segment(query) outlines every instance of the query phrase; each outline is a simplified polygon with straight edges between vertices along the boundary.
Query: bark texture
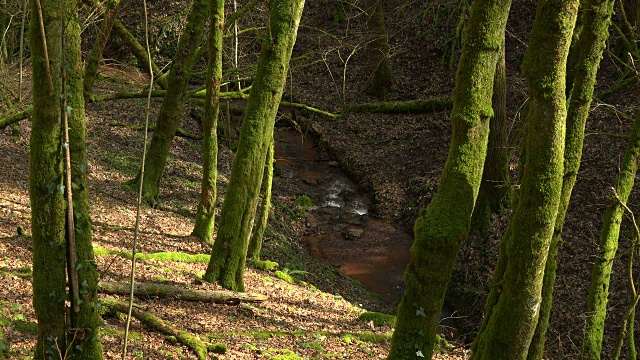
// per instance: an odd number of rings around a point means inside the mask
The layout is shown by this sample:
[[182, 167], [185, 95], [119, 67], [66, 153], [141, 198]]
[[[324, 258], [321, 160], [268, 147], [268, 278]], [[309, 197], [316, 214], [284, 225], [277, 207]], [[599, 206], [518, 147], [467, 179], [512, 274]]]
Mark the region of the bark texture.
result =
[[[30, 168], [29, 191], [32, 215], [31, 224], [33, 251], [33, 303], [38, 325], [37, 342], [34, 352], [34, 359], [60, 359], [57, 349], [66, 349], [65, 320], [66, 275], [65, 270], [65, 206], [62, 183], [63, 176], [61, 152], [61, 125], [60, 121], [61, 105], [60, 99], [61, 87], [62, 51], [62, 21], [65, 15], [64, 4], [57, 0], [39, 0], [40, 6], [36, 5], [36, 0], [31, 0], [31, 17], [29, 33], [33, 76], [33, 105], [32, 128], [30, 140]], [[42, 20], [47, 39], [47, 45], [45, 49], [41, 30], [38, 7], [42, 8]], [[53, 82], [53, 89], [50, 88], [49, 79]]]
[[494, 273], [494, 282], [488, 299], [484, 325], [474, 345], [472, 359], [507, 359], [511, 360], [526, 359], [539, 315], [544, 271], [560, 199], [563, 171], [566, 109], [565, 83], [566, 71], [566, 62], [579, 4], [579, 0], [540, 0], [523, 65], [523, 72], [529, 84], [529, 105], [526, 150], [527, 157], [518, 198], [518, 204], [510, 225], [509, 237], [506, 244], [506, 265]]
[[490, 128], [487, 152], [484, 167], [481, 184], [472, 219], [472, 227], [484, 235], [487, 231], [492, 213], [499, 213], [510, 203], [510, 179], [509, 174], [510, 152], [508, 140], [508, 127], [506, 107], [506, 83], [505, 42], [503, 36], [499, 59], [496, 65], [494, 80], [492, 101], [493, 115], [490, 121]]
[[225, 19], [224, 10], [224, 0], [212, 0], [210, 6], [210, 32], [208, 37], [209, 57], [206, 79], [206, 90], [204, 110], [204, 115], [202, 120], [204, 140], [203, 147], [203, 172], [200, 197], [196, 215], [196, 222], [192, 234], [208, 244], [213, 244], [212, 236], [214, 232], [216, 197], [218, 144], [217, 139], [217, 126], [219, 110], [220, 86], [222, 79], [223, 31]]
[[255, 78], [248, 102], [247, 109], [243, 122], [237, 152], [232, 165], [232, 171], [220, 217], [218, 233], [204, 279], [210, 282], [218, 282], [227, 290], [244, 291], [243, 275], [250, 233], [253, 221], [264, 170], [264, 165], [268, 147], [273, 138], [273, 128], [276, 114], [286, 80], [291, 53], [296, 40], [297, 31], [305, 0], [270, 0], [268, 5], [270, 10], [269, 35], [263, 40], [262, 49]]
[[367, 26], [369, 34], [372, 38], [367, 42], [367, 53], [371, 75], [367, 85], [367, 93], [376, 96], [382, 96], [392, 90], [395, 85], [396, 81], [391, 65], [389, 52], [388, 35], [385, 26], [383, 5], [382, 0], [365, 0], [365, 6], [368, 17]]
[[99, 333], [102, 322], [96, 307], [98, 274], [93, 252], [92, 239], [92, 227], [90, 217], [90, 209], [87, 176], [88, 165], [86, 144], [87, 140], [86, 119], [84, 103], [83, 68], [81, 49], [81, 29], [79, 23], [70, 19], [75, 19], [79, 16], [76, 1], [67, 1], [67, 12], [65, 62], [68, 67], [66, 88], [67, 94], [67, 109], [62, 109], [68, 114], [71, 163], [72, 187], [73, 197], [74, 220], [75, 228], [76, 268], [79, 287], [79, 300], [80, 312], [76, 314], [72, 312], [71, 323], [72, 330], [69, 338], [73, 339], [71, 359], [86, 360], [102, 359], [102, 349], [99, 339]]
[[[208, 16], [209, 4], [208, 0], [195, 0], [188, 16], [186, 27], [180, 37], [177, 48], [168, 77], [168, 88], [156, 122], [157, 126], [150, 143], [144, 171], [143, 192], [144, 199], [152, 205], [156, 205], [159, 192], [159, 187], [171, 144], [181, 121], [187, 87], [196, 58], [198, 47], [203, 38], [205, 22]], [[128, 183], [130, 185], [136, 185], [139, 181], [139, 176]]]
[[260, 214], [250, 239], [247, 258], [257, 261], [260, 261], [260, 255], [263, 242], [264, 233], [268, 224], [269, 213], [270, 214], [272, 186], [274, 163], [274, 142], [272, 140], [267, 153], [263, 179], [263, 196], [262, 203], [260, 207]]
[[507, 0], [476, 0], [473, 5], [462, 54], [458, 68], [451, 117], [453, 134], [448, 156], [438, 190], [427, 209], [423, 210], [414, 227], [415, 240], [411, 250], [411, 259], [404, 276], [406, 291], [398, 310], [397, 326], [392, 339], [392, 345], [388, 359], [408, 359], [431, 358], [436, 338], [436, 331], [447, 285], [450, 279], [457, 253], [463, 240], [468, 236], [472, 212], [480, 185], [487, 147], [490, 118], [493, 114], [491, 100], [496, 66], [511, 2]]
[[91, 53], [87, 60], [84, 76], [84, 97], [85, 105], [87, 104], [93, 89], [100, 62], [102, 59], [102, 54], [110, 36], [113, 25], [117, 15], [121, 0], [109, 0], [107, 4], [102, 25], [99, 31]]
[[543, 359], [546, 333], [548, 328], [553, 296], [553, 291], [556, 275], [558, 251], [562, 243], [562, 231], [572, 192], [579, 170], [582, 154], [585, 132], [585, 126], [588, 116], [599, 66], [609, 33], [608, 29], [613, 11], [614, 0], [586, 0], [581, 6], [580, 14], [582, 26], [581, 32], [583, 36], [579, 39], [575, 50], [578, 54], [572, 74], [574, 80], [568, 102], [564, 158], [564, 171], [561, 196], [552, 239], [545, 269], [542, 294], [542, 302], [538, 322], [528, 355], [529, 360]]
[[[606, 315], [611, 273], [618, 246], [618, 242], [624, 209], [613, 196], [604, 215], [603, 226], [600, 236], [600, 243], [599, 256], [595, 257], [595, 262], [592, 272], [587, 303], [587, 313], [586, 324], [582, 348], [582, 359], [600, 359], [601, 355], [604, 326]], [[640, 111], [636, 117], [620, 168], [620, 172], [615, 185], [615, 189], [621, 201], [626, 203], [633, 187], [638, 166], [637, 160], [640, 155]]]

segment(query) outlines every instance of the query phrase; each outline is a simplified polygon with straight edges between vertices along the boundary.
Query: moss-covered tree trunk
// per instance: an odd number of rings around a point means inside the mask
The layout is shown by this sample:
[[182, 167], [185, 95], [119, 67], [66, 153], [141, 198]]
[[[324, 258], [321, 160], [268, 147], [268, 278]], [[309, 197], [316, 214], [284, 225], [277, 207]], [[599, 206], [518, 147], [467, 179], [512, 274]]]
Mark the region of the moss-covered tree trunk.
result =
[[[606, 315], [611, 273], [617, 249], [621, 223], [624, 210], [616, 198], [612, 195], [604, 217], [603, 226], [600, 236], [600, 244], [599, 254], [596, 258], [592, 272], [587, 305], [587, 313], [586, 324], [582, 348], [582, 359], [600, 359], [602, 348], [602, 342]], [[615, 189], [621, 202], [626, 203], [633, 187], [638, 165], [637, 159], [640, 155], [640, 112], [638, 112], [631, 133], [620, 168], [620, 172], [616, 182]]]
[[60, 119], [61, 107], [60, 97], [61, 89], [62, 51], [62, 22], [65, 15], [63, 3], [57, 0], [40, 0], [47, 46], [44, 46], [36, 0], [31, 0], [31, 17], [29, 34], [32, 63], [33, 85], [33, 103], [32, 128], [30, 140], [30, 174], [29, 185], [33, 254], [33, 303], [38, 325], [37, 343], [34, 352], [34, 359], [61, 359], [55, 349], [66, 349], [65, 320], [66, 276], [65, 269], [65, 205], [62, 188], [61, 127]]
[[490, 121], [490, 128], [487, 152], [481, 184], [472, 219], [472, 227], [482, 234], [486, 234], [492, 213], [500, 213], [510, 200], [510, 187], [509, 166], [511, 153], [509, 149], [508, 138], [508, 127], [506, 107], [506, 77], [505, 54], [505, 42], [503, 38], [494, 79], [492, 103], [493, 115]]
[[564, 163], [564, 173], [560, 203], [545, 269], [542, 294], [542, 300], [538, 322], [528, 355], [528, 360], [538, 360], [543, 358], [545, 338], [550, 316], [557, 265], [557, 255], [562, 242], [561, 236], [564, 222], [573, 189], [580, 166], [585, 132], [585, 126], [589, 111], [598, 69], [609, 33], [608, 28], [613, 10], [614, 0], [585, 0], [581, 6], [582, 35], [575, 51], [579, 53], [573, 73], [574, 81], [568, 105], [565, 144]]
[[[87, 164], [85, 119], [83, 94], [82, 65], [80, 47], [80, 28], [77, 22], [77, 4], [71, 1], [40, 0], [47, 46], [44, 47], [38, 7], [35, 0], [32, 3], [32, 16], [30, 34], [33, 70], [33, 112], [30, 155], [30, 197], [32, 209], [32, 233], [34, 260], [33, 276], [34, 302], [38, 324], [38, 341], [34, 353], [35, 359], [57, 359], [61, 356], [70, 359], [102, 359], [102, 350], [99, 340], [99, 327], [102, 322], [96, 310], [97, 269], [93, 257], [86, 176]], [[71, 323], [66, 323], [66, 268], [65, 213], [66, 203], [62, 198], [64, 191], [71, 191], [63, 186], [61, 116], [64, 110], [69, 116], [69, 146], [73, 168], [72, 173], [73, 184], [77, 269], [80, 288], [80, 310], [77, 314], [71, 309]], [[62, 109], [61, 100], [63, 96], [61, 79], [63, 66], [67, 71], [67, 109]], [[63, 54], [63, 21], [65, 21], [66, 47]]]
[[218, 144], [217, 139], [217, 126], [219, 109], [220, 89], [222, 78], [223, 31], [225, 18], [224, 11], [224, 0], [212, 0], [210, 6], [210, 32], [208, 37], [209, 57], [206, 79], [206, 91], [204, 111], [204, 116], [202, 121], [204, 138], [203, 151], [203, 175], [201, 185], [201, 192], [196, 217], [196, 222], [192, 234], [206, 243], [211, 244], [214, 230], [216, 197], [217, 167]]
[[511, 2], [507, 0], [474, 0], [458, 70], [451, 117], [453, 134], [448, 156], [438, 190], [428, 207], [416, 221], [414, 228], [415, 239], [411, 251], [411, 259], [404, 276], [406, 291], [399, 308], [397, 326], [392, 339], [392, 346], [388, 358], [401, 360], [425, 358], [431, 358], [435, 341], [435, 335], [446, 290], [460, 245], [469, 233], [472, 212], [481, 181], [486, 154], [490, 119], [492, 115], [492, 98], [495, 70]]
[[102, 25], [99, 31], [90, 55], [86, 61], [84, 77], [84, 95], [85, 107], [88, 102], [92, 92], [98, 70], [99, 64], [102, 58], [102, 54], [110, 36], [113, 25], [117, 15], [121, 0], [109, 0], [107, 4]]
[[[204, 26], [208, 16], [209, 4], [208, 0], [195, 0], [188, 16], [186, 28], [181, 34], [168, 78], [168, 88], [156, 122], [157, 127], [153, 134], [149, 147], [144, 171], [145, 173], [143, 184], [143, 195], [146, 201], [153, 205], [157, 204], [157, 197], [159, 193], [159, 186], [166, 162], [171, 144], [181, 121], [187, 87], [196, 58], [196, 53], [204, 35]], [[128, 183], [131, 185], [138, 184], [139, 176]]]
[[540, 0], [523, 65], [523, 72], [529, 83], [529, 96], [528, 129], [526, 147], [527, 160], [518, 197], [518, 204], [510, 225], [510, 237], [506, 245], [506, 264], [503, 272], [496, 272], [491, 297], [495, 302], [486, 315], [488, 319], [475, 344], [472, 359], [507, 359], [511, 360], [526, 359], [539, 315], [544, 270], [554, 228], [561, 193], [563, 172], [566, 108], [565, 84], [566, 72], [566, 62], [579, 4], [579, 0]]
[[255, 261], [259, 261], [263, 242], [264, 233], [268, 224], [268, 220], [270, 211], [274, 162], [274, 142], [272, 141], [268, 148], [263, 178], [262, 192], [263, 196], [262, 202], [260, 208], [260, 212], [258, 220], [253, 230], [248, 247], [247, 257]]
[[365, 8], [368, 17], [367, 26], [369, 34], [372, 38], [368, 42], [366, 48], [371, 76], [368, 80], [367, 91], [370, 95], [381, 96], [391, 91], [395, 85], [396, 80], [391, 66], [390, 59], [388, 39], [388, 35], [385, 26], [383, 5], [382, 0], [365, 0]]
[[80, 303], [80, 313], [72, 313], [70, 326], [75, 329], [80, 329], [73, 342], [73, 351], [70, 359], [86, 360], [102, 359], [102, 349], [99, 339], [99, 332], [102, 322], [96, 305], [98, 301], [97, 292], [98, 274], [93, 252], [89, 197], [87, 181], [87, 171], [88, 167], [86, 143], [87, 139], [86, 120], [84, 103], [83, 66], [81, 50], [81, 31], [80, 24], [75, 20], [78, 16], [77, 2], [73, 1], [67, 1], [67, 9], [65, 61], [68, 70], [66, 74], [67, 108], [69, 127], [69, 146], [71, 158], [73, 191], [73, 205], [74, 213], [76, 252], [76, 269], [78, 277]]
[[274, 121], [284, 88], [290, 59], [304, 5], [304, 0], [269, 0], [270, 14], [268, 36], [263, 40], [262, 49], [254, 82], [250, 94], [240, 136], [237, 152], [233, 162], [232, 171], [221, 213], [218, 231], [204, 279], [210, 282], [218, 281], [226, 289], [240, 291], [244, 290], [243, 274], [251, 228], [253, 221], [264, 170], [264, 165], [268, 147], [272, 141]]

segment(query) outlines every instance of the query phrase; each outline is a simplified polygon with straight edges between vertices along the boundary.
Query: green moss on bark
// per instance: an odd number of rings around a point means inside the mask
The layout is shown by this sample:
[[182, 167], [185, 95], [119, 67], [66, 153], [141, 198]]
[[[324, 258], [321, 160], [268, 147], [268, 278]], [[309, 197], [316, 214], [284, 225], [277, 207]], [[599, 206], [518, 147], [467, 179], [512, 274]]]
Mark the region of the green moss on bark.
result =
[[267, 152], [263, 183], [263, 197], [259, 217], [252, 234], [249, 244], [247, 257], [259, 265], [260, 262], [260, 254], [263, 242], [264, 233], [268, 224], [271, 202], [271, 194], [273, 174], [274, 154], [274, 143], [272, 139]]
[[523, 67], [523, 72], [529, 83], [529, 106], [526, 148], [527, 159], [522, 178], [522, 183], [518, 196], [518, 205], [510, 224], [509, 237], [501, 248], [501, 260], [494, 274], [494, 281], [488, 301], [486, 322], [475, 343], [472, 359], [525, 359], [536, 327], [540, 308], [543, 275], [559, 204], [562, 184], [566, 109], [565, 91], [566, 61], [577, 12], [579, 0], [550, 1], [542, 0], [538, 2], [537, 13]]
[[243, 122], [237, 153], [234, 159], [231, 176], [221, 213], [218, 234], [211, 253], [211, 260], [207, 268], [204, 279], [210, 282], [219, 282], [225, 289], [244, 291], [243, 273], [245, 264], [250, 232], [257, 204], [258, 195], [263, 175], [267, 149], [273, 138], [273, 127], [276, 114], [286, 80], [288, 66], [305, 0], [269, 0], [270, 17], [268, 37], [263, 40], [262, 49], [255, 78], [248, 102], [247, 109]]
[[[61, 189], [62, 183], [61, 137], [60, 113], [61, 107], [60, 99], [61, 83], [62, 54], [61, 50], [62, 22], [64, 15], [64, 3], [56, 0], [40, 0], [47, 41], [47, 53], [51, 72], [47, 72], [47, 64], [36, 3], [35, 0], [31, 2], [30, 43], [33, 77], [33, 105], [32, 128], [30, 142], [30, 167], [29, 190], [32, 215], [31, 221], [33, 252], [33, 303], [38, 324], [37, 344], [34, 353], [34, 359], [59, 359], [56, 348], [65, 349], [65, 313], [64, 302], [66, 294], [65, 253], [65, 205]], [[54, 86], [51, 90], [49, 78]]]
[[480, 184], [486, 154], [489, 128], [489, 119], [493, 115], [491, 98], [496, 65], [511, 1], [474, 1], [457, 76], [451, 117], [453, 133], [448, 157], [442, 174], [439, 188], [428, 208], [421, 213], [414, 226], [415, 241], [411, 249], [412, 257], [404, 276], [407, 289], [398, 311], [397, 326], [392, 339], [392, 347], [387, 359], [406, 359], [431, 358], [436, 341], [436, 330], [445, 293], [460, 245], [469, 233], [471, 215]]
[[396, 84], [396, 80], [391, 67], [388, 40], [388, 35], [385, 27], [384, 16], [384, 12], [382, 0], [365, 0], [365, 6], [368, 17], [367, 26], [369, 34], [372, 38], [367, 43], [367, 53], [371, 75], [367, 85], [367, 93], [376, 96], [382, 96], [391, 91]]
[[203, 147], [203, 173], [201, 185], [201, 192], [196, 217], [196, 222], [192, 234], [209, 244], [213, 243], [212, 238], [214, 230], [216, 197], [218, 142], [217, 144], [217, 126], [219, 109], [220, 89], [222, 78], [222, 67], [224, 15], [224, 0], [211, 1], [210, 14], [210, 31], [208, 39], [209, 59], [206, 77], [206, 90], [203, 123], [204, 142]]
[[[186, 27], [180, 37], [175, 55], [172, 61], [172, 66], [168, 78], [168, 88], [160, 112], [156, 121], [157, 127], [153, 134], [148, 150], [148, 154], [144, 170], [145, 174], [143, 184], [143, 195], [146, 201], [153, 205], [156, 204], [159, 191], [159, 186], [171, 144], [181, 121], [187, 86], [196, 58], [196, 53], [204, 35], [204, 26], [208, 15], [209, 5], [208, 0], [195, 0], [189, 13]], [[130, 185], [138, 184], [139, 176], [128, 183]]]
[[[582, 36], [579, 40], [577, 45], [572, 44], [570, 52], [574, 51], [578, 53], [574, 62], [571, 75], [574, 84], [566, 86], [572, 88], [568, 103], [564, 159], [564, 172], [560, 202], [553, 235], [546, 263], [542, 294], [542, 300], [538, 322], [528, 355], [529, 360], [543, 359], [545, 338], [550, 316], [557, 265], [557, 255], [562, 242], [561, 235], [564, 222], [571, 196], [572, 190], [575, 184], [580, 165], [585, 133], [585, 126], [589, 111], [598, 69], [608, 36], [608, 28], [613, 10], [614, 1], [608, 0], [588, 0], [581, 6], [580, 19]], [[566, 62], [570, 66], [571, 55]]]

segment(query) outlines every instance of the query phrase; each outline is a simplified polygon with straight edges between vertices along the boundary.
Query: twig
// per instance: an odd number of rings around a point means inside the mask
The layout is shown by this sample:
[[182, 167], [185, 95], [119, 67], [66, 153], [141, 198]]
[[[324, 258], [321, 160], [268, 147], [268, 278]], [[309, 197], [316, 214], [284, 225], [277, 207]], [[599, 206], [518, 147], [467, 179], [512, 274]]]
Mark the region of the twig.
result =
[[44, 50], [45, 64], [45, 70], [47, 74], [49, 87], [49, 91], [53, 94], [53, 90], [54, 91], [52, 78], [51, 67], [49, 59], [47, 42], [46, 39], [46, 35], [42, 10], [41, 4], [40, 0], [35, 0], [37, 8], [40, 25], [42, 41]]
[[67, 209], [68, 255], [68, 274], [70, 286], [71, 298], [74, 313], [80, 312], [79, 298], [78, 276], [76, 268], [76, 247], [73, 200], [72, 190], [71, 167], [70, 145], [69, 134], [69, 109], [67, 103], [67, 73], [65, 64], [66, 60], [65, 51], [66, 43], [65, 22], [63, 18], [62, 25], [62, 47], [63, 51], [62, 82], [62, 98], [63, 96], [62, 112], [64, 139], [65, 161], [65, 190], [67, 202]]
[[[131, 262], [130, 285], [127, 316], [125, 330], [125, 335], [122, 356], [122, 360], [126, 360], [127, 349], [129, 330], [132, 313], [135, 287], [136, 255], [137, 245], [137, 241], [139, 234], [140, 216], [141, 210], [145, 163], [148, 138], [148, 132], [150, 112], [150, 107], [153, 88], [154, 76], [154, 72], [150, 70], [150, 81], [148, 90], [146, 111], [145, 118], [144, 142], [141, 163], [141, 168], [138, 192], [136, 218], [134, 236], [132, 244], [132, 257]], [[152, 61], [149, 42], [147, 6], [146, 0], [143, 0], [144, 19], [145, 29], [145, 42], [147, 53], [147, 57], [149, 69], [151, 69]]]

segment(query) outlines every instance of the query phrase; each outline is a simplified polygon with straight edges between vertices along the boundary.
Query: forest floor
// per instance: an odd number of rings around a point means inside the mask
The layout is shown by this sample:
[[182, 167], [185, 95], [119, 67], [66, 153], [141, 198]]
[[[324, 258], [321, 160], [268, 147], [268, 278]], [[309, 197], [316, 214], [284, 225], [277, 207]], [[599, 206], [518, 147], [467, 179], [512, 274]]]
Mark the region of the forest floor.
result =
[[[203, 339], [227, 344], [228, 352], [220, 359], [385, 358], [392, 328], [356, 320], [363, 311], [386, 311], [390, 308], [330, 264], [318, 261], [307, 252], [303, 238], [309, 224], [306, 218], [294, 212], [293, 179], [276, 175], [274, 186], [275, 205], [262, 257], [280, 263], [280, 273], [246, 269], [246, 290], [270, 296], [267, 302], [249, 305], [229, 306], [160, 299], [138, 300], [138, 304]], [[375, 215], [409, 229], [420, 208], [426, 207], [436, 190], [449, 145], [451, 130], [447, 112], [417, 115], [351, 114], [336, 120], [304, 112], [296, 112], [296, 118], [322, 136], [319, 153], [330, 153], [372, 199]], [[598, 249], [599, 230], [624, 149], [638, 99], [632, 87], [603, 103], [594, 103], [589, 122], [582, 165], [565, 224], [550, 327], [547, 337], [548, 359], [576, 359], [580, 347], [591, 268]], [[143, 101], [128, 100], [115, 103], [93, 104], [88, 108], [89, 124], [90, 186], [97, 260], [103, 280], [126, 281], [130, 261], [113, 253], [129, 251], [135, 214], [135, 195], [120, 185], [136, 174], [142, 145], [141, 132], [132, 128], [143, 120]], [[343, 104], [379, 101], [363, 92], [368, 77], [364, 15], [356, 8], [340, 8], [335, 1], [307, 1], [285, 98], [339, 113]], [[22, 122], [19, 134], [13, 137], [9, 128], [0, 133], [0, 210], [0, 277], [4, 291], [0, 296], [0, 326], [14, 358], [28, 357], [33, 346], [34, 315], [31, 300], [30, 239], [15, 230], [20, 226], [30, 232], [28, 189], [28, 122]], [[396, 0], [386, 2], [393, 67], [399, 84], [383, 101], [450, 97], [455, 81], [455, 68], [446, 63], [460, 51], [449, 52], [451, 24], [435, 23], [432, 15], [423, 16], [426, 4]], [[206, 255], [210, 249], [190, 236], [200, 184], [200, 142], [177, 137], [172, 147], [157, 209], [142, 207], [141, 253], [174, 252]], [[455, 314], [455, 344], [468, 345], [475, 337], [497, 253], [497, 245], [508, 222], [508, 212], [493, 218], [488, 239], [471, 237], [461, 250], [445, 305]], [[510, 142], [516, 148], [527, 87], [519, 70], [535, 10], [535, 1], [524, 0], [513, 6], [507, 37], [508, 112], [512, 130]], [[185, 262], [189, 257], [175, 255], [171, 261], [140, 259], [138, 281], [161, 282], [194, 288], [215, 289], [214, 285], [202, 284], [195, 278], [207, 267], [205, 262]], [[618, 335], [620, 319], [627, 306], [629, 295], [624, 266], [628, 239], [621, 238], [620, 258], [615, 262], [604, 343], [606, 358]], [[134, 338], [129, 351], [133, 357], [154, 359], [193, 358], [191, 351], [133, 321]], [[98, 90], [102, 93], [143, 88], [145, 79], [131, 67], [111, 64], [103, 68]], [[116, 359], [121, 349], [123, 319], [107, 317], [103, 341], [107, 358]], [[609, 88], [624, 70], [605, 54], [596, 94]], [[223, 200], [233, 152], [222, 145], [219, 160], [219, 205]], [[160, 30], [172, 13], [184, 13], [184, 5], [150, 11]], [[181, 127], [198, 135], [198, 109], [189, 107]], [[255, 61], [255, 47], [247, 37], [241, 61], [248, 65]], [[437, 356], [443, 359], [466, 358], [464, 345]], [[123, 8], [123, 20], [135, 28], [135, 12]], [[633, 210], [640, 206], [640, 193], [634, 190], [629, 204]], [[265, 16], [263, 7], [247, 24]], [[513, 155], [513, 174], [517, 173], [517, 157]], [[155, 100], [152, 120], [161, 103]], [[451, 11], [455, 8], [443, 6], [437, 11]], [[612, 115], [612, 105], [620, 112]], [[626, 219], [622, 229], [630, 228]]]

